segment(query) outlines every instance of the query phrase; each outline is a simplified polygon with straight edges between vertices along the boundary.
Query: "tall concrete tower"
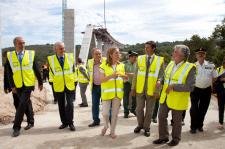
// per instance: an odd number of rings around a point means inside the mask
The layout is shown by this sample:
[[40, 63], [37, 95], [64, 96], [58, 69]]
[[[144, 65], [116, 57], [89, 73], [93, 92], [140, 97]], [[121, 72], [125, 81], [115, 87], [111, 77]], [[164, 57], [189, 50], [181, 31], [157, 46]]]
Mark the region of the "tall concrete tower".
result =
[[74, 19], [75, 21], [74, 16], [74, 9], [67, 9], [67, 0], [62, 0], [62, 41], [64, 42], [66, 51], [69, 52], [73, 52], [75, 55], [75, 53], [74, 49], [75, 51], [74, 38], [74, 25], [75, 27]]

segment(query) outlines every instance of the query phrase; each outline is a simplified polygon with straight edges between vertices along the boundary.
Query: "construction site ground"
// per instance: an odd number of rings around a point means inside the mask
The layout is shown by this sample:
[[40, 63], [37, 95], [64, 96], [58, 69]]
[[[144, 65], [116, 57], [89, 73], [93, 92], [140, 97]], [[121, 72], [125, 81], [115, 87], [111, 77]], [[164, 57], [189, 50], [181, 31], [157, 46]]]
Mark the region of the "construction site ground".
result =
[[[12, 129], [12, 122], [6, 125], [0, 124], [0, 149], [70, 149], [111, 148], [120, 148], [125, 149], [138, 148], [142, 149], [153, 148], [171, 148], [166, 145], [156, 145], [152, 144], [152, 141], [158, 138], [158, 123], [151, 123], [151, 133], [150, 137], [145, 137], [142, 131], [139, 135], [132, 132], [137, 125], [137, 121], [134, 115], [130, 114], [128, 119], [123, 118], [123, 107], [121, 106], [116, 130], [117, 138], [113, 139], [108, 136], [109, 132], [108, 131], [105, 137], [100, 135], [103, 124], [101, 120], [101, 126], [90, 128], [87, 126], [92, 122], [91, 105], [91, 94], [88, 88], [87, 93], [89, 107], [82, 108], [77, 105], [82, 102], [81, 101], [78, 87], [76, 99], [74, 106], [74, 122], [76, 129], [74, 133], [67, 128], [59, 131], [58, 127], [61, 125], [58, 110], [57, 104], [53, 104], [53, 98], [49, 84], [45, 82], [44, 86], [47, 91], [47, 99], [46, 103], [49, 103], [45, 106], [44, 110], [35, 114], [35, 126], [29, 130], [24, 130], [23, 127], [26, 126], [26, 122], [22, 123], [21, 135], [15, 138], [11, 137]], [[209, 109], [205, 119], [204, 132], [198, 133], [193, 135], [189, 133], [190, 121], [189, 111], [187, 112], [184, 125], [182, 131], [182, 138], [179, 145], [173, 148], [186, 149], [225, 149], [225, 130], [218, 130], [217, 127], [218, 115], [216, 98], [212, 97]], [[171, 126], [169, 126], [170, 131], [171, 133]], [[100, 117], [102, 120], [102, 116], [100, 113]], [[170, 120], [171, 116], [167, 119]]]

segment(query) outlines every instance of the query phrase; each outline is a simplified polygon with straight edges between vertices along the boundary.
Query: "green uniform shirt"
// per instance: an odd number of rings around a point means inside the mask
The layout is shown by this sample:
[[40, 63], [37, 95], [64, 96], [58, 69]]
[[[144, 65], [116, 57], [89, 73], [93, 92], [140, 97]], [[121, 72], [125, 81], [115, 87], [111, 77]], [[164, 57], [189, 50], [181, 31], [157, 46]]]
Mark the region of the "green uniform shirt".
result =
[[[124, 62], [125, 66], [125, 73], [135, 73], [136, 67], [136, 63], [133, 64], [128, 60]], [[133, 76], [129, 76], [128, 79], [127, 83], [128, 82], [132, 84]]]

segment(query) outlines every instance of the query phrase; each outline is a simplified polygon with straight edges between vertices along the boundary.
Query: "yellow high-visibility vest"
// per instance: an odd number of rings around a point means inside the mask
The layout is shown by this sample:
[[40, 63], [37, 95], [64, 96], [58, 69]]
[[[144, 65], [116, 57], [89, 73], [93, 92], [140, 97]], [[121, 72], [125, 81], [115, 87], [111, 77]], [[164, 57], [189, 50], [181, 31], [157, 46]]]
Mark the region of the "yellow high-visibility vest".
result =
[[190, 71], [194, 66], [194, 64], [188, 62], [184, 62], [171, 76], [172, 71], [175, 64], [174, 61], [171, 61], [166, 68], [165, 72], [164, 83], [160, 98], [160, 103], [162, 104], [166, 101], [168, 107], [175, 110], [186, 110], [188, 107], [189, 100], [190, 96], [190, 92], [182, 92], [172, 91], [168, 94], [166, 94], [166, 90], [169, 84], [185, 84], [186, 82], [187, 77]]
[[78, 82], [78, 69], [76, 65], [75, 70], [75, 74], [74, 72], [75, 76], [75, 82]]
[[29, 50], [24, 50], [24, 54], [21, 64], [19, 61], [17, 56], [16, 51], [7, 52], [7, 57], [9, 61], [13, 74], [13, 80], [16, 87], [17, 88], [21, 88], [23, 85], [27, 87], [34, 86], [35, 84], [35, 75], [33, 69], [33, 65], [35, 53], [35, 51]]
[[[122, 100], [124, 92], [123, 89], [123, 78], [119, 76], [116, 78], [112, 78], [105, 82], [101, 83], [101, 96], [102, 100], [111, 100], [115, 98], [120, 98], [118, 99]], [[106, 63], [102, 63], [100, 66], [100, 68], [104, 70], [104, 73], [106, 77], [113, 74], [114, 72], [113, 68], [107, 64]], [[116, 69], [115, 71], [122, 75], [125, 75], [125, 69], [124, 64], [120, 63], [116, 65]]]
[[64, 58], [64, 64], [63, 68], [62, 68], [56, 55], [48, 56], [48, 61], [50, 66], [49, 77], [50, 75], [53, 81], [53, 88], [55, 92], [63, 92], [65, 89], [65, 85], [67, 89], [71, 91], [75, 90], [75, 79], [74, 62], [74, 57], [72, 53], [65, 53]]
[[[152, 96], [154, 96], [153, 95], [155, 91], [156, 83], [158, 78], [159, 72], [161, 67], [164, 62], [164, 58], [159, 56], [154, 55], [153, 60], [151, 63], [148, 74], [147, 85], [147, 95]], [[136, 93], [143, 93], [145, 81], [146, 69], [146, 55], [140, 55], [142, 56], [138, 56], [137, 67], [138, 70], [137, 74]]]
[[[89, 81], [90, 88], [92, 91], [93, 83], [93, 73], [94, 69], [93, 71], [94, 67], [94, 59], [92, 58], [93, 59], [89, 59], [88, 62], [88, 70], [90, 78], [90, 83]], [[102, 57], [102, 63], [105, 63], [106, 62], [106, 58], [104, 57]]]
[[82, 67], [85, 71], [86, 74], [88, 74], [87, 70], [84, 65], [79, 65], [78, 68], [78, 82], [83, 83], [87, 83], [90, 81], [80, 72], [79, 68]]
[[224, 70], [223, 66], [221, 66], [217, 68], [218, 75], [221, 75], [224, 71]]

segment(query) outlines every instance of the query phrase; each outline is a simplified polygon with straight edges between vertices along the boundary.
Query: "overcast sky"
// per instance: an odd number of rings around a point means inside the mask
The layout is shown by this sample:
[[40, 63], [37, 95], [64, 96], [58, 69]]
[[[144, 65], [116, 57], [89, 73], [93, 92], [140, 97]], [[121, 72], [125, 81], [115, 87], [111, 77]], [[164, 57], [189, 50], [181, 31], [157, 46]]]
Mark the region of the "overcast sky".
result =
[[[189, 39], [193, 34], [197, 34], [203, 37], [209, 37], [217, 24], [221, 24], [222, 19], [225, 17], [225, 0], [144, 0], [106, 0], [106, 21], [107, 29], [113, 37], [122, 43], [129, 44], [143, 43], [149, 40], [161, 41], [171, 41]], [[34, 44], [41, 44], [52, 43], [61, 40], [62, 14], [61, 0], [0, 0], [1, 22], [1, 36], [2, 40], [1, 48], [13, 46], [12, 41], [14, 37], [19, 35], [24, 37], [27, 45]], [[104, 25], [103, 16], [103, 0], [67, 0], [68, 4], [68, 8], [75, 8], [75, 38], [76, 44], [81, 44], [82, 36], [81, 32], [84, 31], [87, 24]]]

